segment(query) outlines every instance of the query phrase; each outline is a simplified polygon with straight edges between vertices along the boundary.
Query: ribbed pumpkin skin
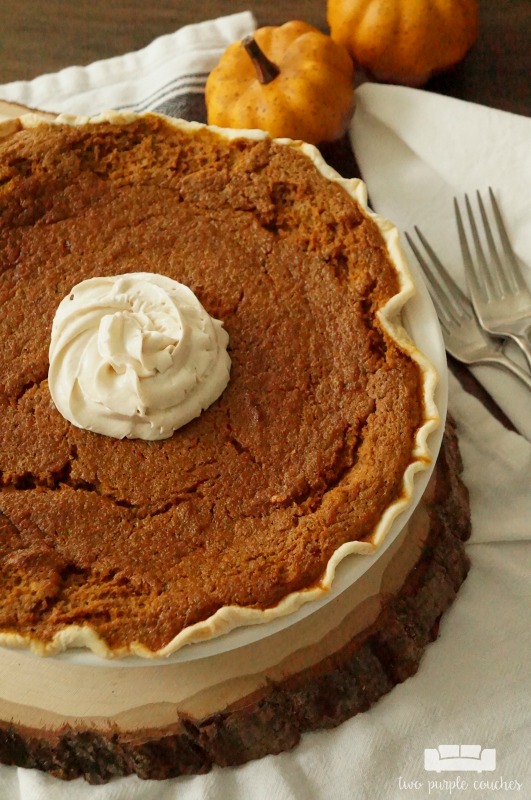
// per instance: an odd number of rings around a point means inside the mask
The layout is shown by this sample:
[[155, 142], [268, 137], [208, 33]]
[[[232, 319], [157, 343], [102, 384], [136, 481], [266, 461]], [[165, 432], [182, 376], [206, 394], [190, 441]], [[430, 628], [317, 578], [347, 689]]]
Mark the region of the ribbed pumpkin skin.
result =
[[229, 46], [207, 80], [206, 91], [207, 118], [209, 124], [238, 129], [257, 128], [268, 132], [275, 137], [287, 137], [317, 144], [339, 138], [345, 131], [353, 111], [353, 61], [344, 47], [305, 22], [293, 21], [278, 27], [269, 26], [257, 30], [253, 37], [265, 55], [278, 66], [280, 72], [270, 83], [262, 84], [257, 78], [254, 65], [242, 44], [238, 41]]
[[454, 65], [461, 60], [478, 36], [478, 0], [328, 0], [327, 16], [332, 38], [346, 47], [356, 62], [379, 80], [420, 87], [433, 75]]

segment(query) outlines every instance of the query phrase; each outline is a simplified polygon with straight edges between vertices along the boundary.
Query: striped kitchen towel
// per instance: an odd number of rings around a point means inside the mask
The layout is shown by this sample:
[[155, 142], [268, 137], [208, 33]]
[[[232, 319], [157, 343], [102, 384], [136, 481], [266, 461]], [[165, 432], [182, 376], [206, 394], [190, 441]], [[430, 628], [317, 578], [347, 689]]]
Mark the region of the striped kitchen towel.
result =
[[257, 25], [251, 12], [248, 11], [186, 26], [173, 33], [159, 37], [142, 50], [96, 62], [86, 66], [72, 66], [53, 74], [47, 74], [30, 81], [18, 81], [0, 86], [0, 99], [18, 103], [34, 109], [56, 113], [94, 115], [109, 109], [139, 112], [153, 111], [190, 120], [205, 122], [204, 86], [208, 75], [230, 43], [254, 31]]

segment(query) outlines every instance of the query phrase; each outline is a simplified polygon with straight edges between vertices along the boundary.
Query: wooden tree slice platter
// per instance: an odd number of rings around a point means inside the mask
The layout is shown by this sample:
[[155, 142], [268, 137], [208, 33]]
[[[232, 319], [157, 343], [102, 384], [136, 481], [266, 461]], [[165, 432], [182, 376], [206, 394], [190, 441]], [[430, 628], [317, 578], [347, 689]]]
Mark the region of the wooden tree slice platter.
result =
[[433, 476], [423, 499], [405, 529], [360, 580], [326, 605], [290, 627], [237, 650], [191, 661], [147, 666], [83, 666], [51, 658], [45, 660], [17, 650], [0, 649], [0, 762], [46, 771], [64, 780], [82, 776], [91, 783], [103, 783], [114, 777], [135, 773], [144, 779], [164, 779], [182, 774], [206, 772], [214, 764], [228, 766], [293, 748], [305, 731], [334, 726], [366, 709], [397, 684], [415, 673], [427, 644], [437, 636], [439, 619], [453, 600], [468, 570], [468, 561], [463, 544], [471, 532], [468, 496], [459, 476], [461, 468], [455, 433], [449, 422]]

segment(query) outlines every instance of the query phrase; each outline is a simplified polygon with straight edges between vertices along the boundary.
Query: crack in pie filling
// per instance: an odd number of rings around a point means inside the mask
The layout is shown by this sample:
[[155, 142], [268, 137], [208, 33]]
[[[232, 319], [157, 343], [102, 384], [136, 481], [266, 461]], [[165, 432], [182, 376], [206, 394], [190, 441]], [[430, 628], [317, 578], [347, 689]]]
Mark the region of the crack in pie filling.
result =
[[[412, 499], [414, 474], [432, 462], [426, 439], [439, 422], [433, 399], [435, 372], [401, 327], [400, 310], [414, 290], [392, 226], [368, 211], [362, 182], [341, 180], [310, 146], [251, 133], [222, 131], [151, 115], [142, 116], [110, 114], [92, 120], [62, 116], [51, 122], [30, 114], [0, 130], [0, 407], [0, 643], [48, 654], [82, 645], [103, 656], [164, 656], [189, 643], [219, 635], [239, 625], [268, 621], [326, 593], [338, 562], [350, 553], [372, 553], [384, 539], [395, 517]], [[230, 378], [222, 393], [203, 412], [163, 440], [121, 439], [76, 427], [57, 411], [48, 384], [50, 336], [58, 304], [82, 281], [149, 272], [189, 286], [209, 316], [221, 322], [228, 335]]]

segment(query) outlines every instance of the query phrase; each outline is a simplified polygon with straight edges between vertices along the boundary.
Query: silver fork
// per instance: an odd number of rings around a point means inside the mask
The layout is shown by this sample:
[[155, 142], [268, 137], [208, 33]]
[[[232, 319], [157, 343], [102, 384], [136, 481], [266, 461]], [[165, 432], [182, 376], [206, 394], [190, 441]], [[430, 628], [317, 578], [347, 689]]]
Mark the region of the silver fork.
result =
[[520, 265], [511, 245], [492, 188], [488, 189], [502, 253], [496, 245], [493, 233], [479, 190], [476, 194], [488, 249], [488, 259], [482, 244], [468, 195], [465, 195], [465, 203], [476, 254], [475, 262], [472, 257], [458, 202], [454, 197], [454, 207], [467, 281], [473, 305], [480, 323], [490, 334], [510, 337], [517, 343], [524, 353], [531, 369], [531, 346], [529, 337], [531, 333], [531, 293], [527, 287], [523, 277]]
[[406, 237], [426, 277], [429, 291], [434, 303], [442, 329], [446, 350], [458, 360], [466, 364], [487, 364], [503, 368], [517, 377], [531, 390], [531, 377], [522, 369], [503, 353], [501, 340], [493, 338], [483, 331], [479, 324], [470, 301], [453, 280], [420, 230], [415, 226], [415, 231], [430, 261], [428, 261], [412, 238], [406, 232]]

